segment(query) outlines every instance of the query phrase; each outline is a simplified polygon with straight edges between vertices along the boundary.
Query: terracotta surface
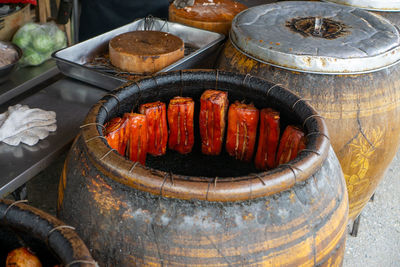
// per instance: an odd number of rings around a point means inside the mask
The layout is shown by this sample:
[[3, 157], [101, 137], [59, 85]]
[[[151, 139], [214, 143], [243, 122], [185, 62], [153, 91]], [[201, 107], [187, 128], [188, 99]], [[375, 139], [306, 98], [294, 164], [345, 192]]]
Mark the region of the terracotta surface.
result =
[[[140, 99], [138, 86], [130, 85], [113, 92], [120, 100], [119, 106], [115, 97], [107, 96], [92, 108], [83, 124], [88, 124], [76, 139], [66, 161], [60, 181], [58, 211], [61, 218], [75, 226], [101, 264], [119, 266], [149, 265], [154, 266], [193, 266], [198, 265], [221, 266], [297, 266], [302, 265], [341, 266], [345, 245], [348, 203], [345, 184], [338, 161], [329, 145], [326, 126], [309, 105], [291, 93], [263, 80], [252, 78], [250, 83], [244, 82], [247, 76], [213, 71], [184, 71], [168, 73], [140, 80]], [[205, 89], [215, 88], [228, 91], [231, 101], [242, 97], [247, 101], [252, 100], [257, 108], [270, 104], [281, 113], [282, 120], [295, 120], [304, 125], [308, 133], [307, 151], [302, 152], [290, 165], [283, 165], [270, 172], [249, 173], [235, 177], [192, 176], [175, 174], [190, 163], [194, 173], [211, 168], [190, 159], [202, 156], [200, 142], [197, 149], [180, 161], [173, 160], [173, 153], [168, 150], [165, 160], [170, 160], [168, 166], [176, 165], [172, 172], [151, 168], [152, 162], [146, 161], [147, 167], [131, 162], [114, 152], [108, 153], [110, 149], [102, 138], [98, 138], [101, 128], [91, 123], [96, 122], [100, 123], [129, 109], [135, 99], [144, 103], [157, 96], [163, 102], [177, 94], [198, 100]], [[223, 165], [223, 155], [208, 158], [210, 163], [215, 162]], [[242, 94], [243, 89], [247, 90], [246, 95]], [[231, 164], [226, 168], [236, 168]]]
[[246, 56], [238, 51], [228, 41], [219, 61], [219, 68], [242, 73], [250, 73], [290, 89], [306, 100], [324, 117], [329, 129], [332, 145], [340, 161], [345, 177], [349, 195], [350, 209], [349, 216], [352, 221], [356, 218], [372, 195], [399, 147], [400, 135], [400, 82], [399, 78], [400, 72], [400, 66], [398, 65], [376, 72], [358, 75], [323, 75], [303, 73], [286, 70], [261, 63]]

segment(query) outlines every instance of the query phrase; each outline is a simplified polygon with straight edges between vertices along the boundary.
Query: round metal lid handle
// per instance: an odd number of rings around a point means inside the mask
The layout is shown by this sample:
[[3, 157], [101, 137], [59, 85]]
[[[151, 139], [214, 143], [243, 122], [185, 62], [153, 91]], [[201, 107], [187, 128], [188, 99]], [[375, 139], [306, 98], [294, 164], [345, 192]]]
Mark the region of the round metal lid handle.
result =
[[322, 17], [315, 17], [314, 34], [318, 36], [322, 36], [321, 29], [322, 29], [323, 19]]

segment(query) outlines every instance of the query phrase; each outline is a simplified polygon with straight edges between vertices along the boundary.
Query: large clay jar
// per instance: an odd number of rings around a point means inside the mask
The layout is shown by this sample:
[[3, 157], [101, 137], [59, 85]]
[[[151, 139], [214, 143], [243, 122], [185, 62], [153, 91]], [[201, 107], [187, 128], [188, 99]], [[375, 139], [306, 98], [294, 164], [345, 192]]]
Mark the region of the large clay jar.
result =
[[[60, 182], [58, 213], [61, 218], [75, 227], [91, 249], [95, 258], [104, 266], [216, 266], [341, 266], [345, 245], [348, 205], [346, 188], [339, 162], [331, 149], [325, 124], [313, 108], [289, 91], [259, 78], [211, 70], [194, 70], [167, 73], [145, 78], [132, 85], [116, 90], [92, 107], [67, 158]], [[160, 158], [148, 156], [145, 166], [132, 162], [110, 149], [103, 137], [102, 125], [110, 119], [136, 108], [139, 104], [159, 100], [167, 103], [173, 97], [179, 95], [192, 97], [196, 102], [195, 118], [199, 117], [199, 100], [203, 91], [210, 88], [228, 91], [229, 101], [240, 100], [253, 103], [258, 108], [269, 106], [280, 111], [282, 122], [303, 125], [307, 135], [307, 147], [292, 161], [269, 171], [261, 172], [255, 169], [253, 163], [244, 163], [230, 158], [224, 150], [220, 156], [206, 156], [201, 154], [201, 144], [196, 127], [195, 146], [190, 154], [182, 155], [169, 151]]]
[[254, 74], [292, 90], [305, 99], [325, 118], [330, 133], [332, 145], [340, 161], [346, 179], [350, 205], [349, 218], [355, 220], [374, 192], [389, 165], [394, 157], [399, 145], [400, 127], [400, 65], [396, 64], [400, 57], [400, 35], [395, 26], [378, 16], [362, 10], [328, 3], [316, 2], [281, 2], [279, 3], [259, 6], [248, 9], [234, 19], [229, 41], [224, 49], [218, 63], [220, 69]]
[[93, 259], [88, 249], [72, 227], [52, 216], [38, 209], [22, 203], [14, 202], [7, 200], [0, 200], [0, 262], [5, 264], [7, 255], [11, 250], [22, 247], [29, 247], [34, 254], [38, 257], [43, 266], [54, 266], [59, 263], [64, 266], [79, 267], [77, 266], [88, 267], [94, 267], [98, 265]]

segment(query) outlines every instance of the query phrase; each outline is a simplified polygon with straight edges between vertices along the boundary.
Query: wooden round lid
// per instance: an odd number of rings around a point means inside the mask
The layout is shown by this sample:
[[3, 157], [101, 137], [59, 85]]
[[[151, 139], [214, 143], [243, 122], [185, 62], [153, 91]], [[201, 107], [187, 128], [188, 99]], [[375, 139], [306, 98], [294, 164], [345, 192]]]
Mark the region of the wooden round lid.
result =
[[134, 31], [121, 34], [110, 40], [109, 47], [110, 60], [113, 65], [125, 71], [136, 73], [152, 73], [160, 70], [178, 60], [184, 56], [184, 42], [178, 37], [168, 33], [157, 31]]
[[228, 35], [231, 24], [231, 22], [236, 15], [247, 8], [245, 5], [231, 0], [195, 0], [194, 5], [182, 8], [178, 8], [172, 3], [169, 8], [169, 20], [194, 27]]

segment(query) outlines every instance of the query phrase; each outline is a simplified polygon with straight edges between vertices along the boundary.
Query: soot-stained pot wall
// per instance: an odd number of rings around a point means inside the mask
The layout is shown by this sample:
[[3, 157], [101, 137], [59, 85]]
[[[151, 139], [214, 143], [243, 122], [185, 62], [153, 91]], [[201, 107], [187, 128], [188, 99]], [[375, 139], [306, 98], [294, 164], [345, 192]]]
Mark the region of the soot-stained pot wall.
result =
[[[341, 266], [345, 245], [348, 205], [347, 193], [340, 165], [330, 145], [326, 126], [317, 113], [306, 103], [290, 92], [261, 79], [249, 76], [211, 70], [195, 70], [167, 73], [145, 78], [118, 90], [105, 97], [91, 109], [67, 158], [60, 182], [58, 214], [61, 218], [75, 227], [91, 249], [94, 256], [103, 266], [224, 266], [300, 266]], [[272, 106], [280, 111], [282, 118], [303, 124], [307, 133], [307, 149], [288, 165], [282, 165], [272, 171], [246, 173], [239, 176], [226, 177], [181, 175], [178, 167], [172, 172], [143, 166], [132, 162], [112, 151], [101, 137], [102, 124], [110, 118], [130, 110], [135, 105], [157, 99], [166, 101], [176, 95], [191, 96], [197, 103], [203, 90], [213, 88], [228, 91], [230, 100], [241, 99], [254, 102], [257, 107]], [[193, 163], [194, 174], [203, 168]], [[195, 151], [187, 156], [187, 161], [196, 156]], [[220, 155], [209, 160], [219, 162]], [[228, 164], [219, 167], [230, 169]]]

